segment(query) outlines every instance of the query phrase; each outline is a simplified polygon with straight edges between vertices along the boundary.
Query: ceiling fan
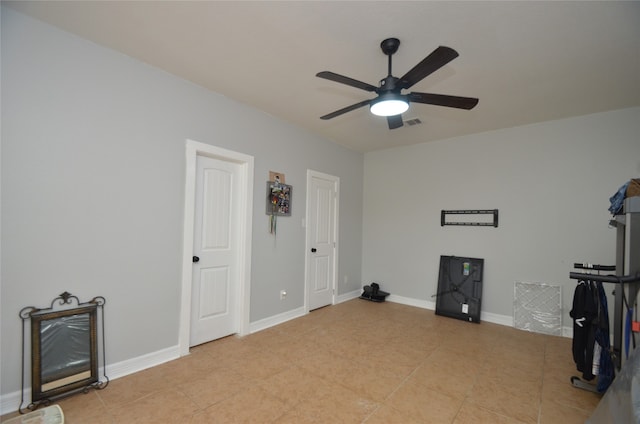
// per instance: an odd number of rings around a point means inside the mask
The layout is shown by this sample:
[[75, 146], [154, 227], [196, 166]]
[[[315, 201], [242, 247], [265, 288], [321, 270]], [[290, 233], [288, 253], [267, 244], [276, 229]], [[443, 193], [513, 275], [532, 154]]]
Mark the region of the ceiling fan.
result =
[[402, 113], [408, 109], [410, 102], [435, 105], [470, 110], [478, 104], [478, 98], [463, 97], [437, 94], [414, 92], [402, 95], [401, 90], [407, 89], [456, 58], [459, 54], [452, 48], [441, 46], [436, 49], [402, 77], [398, 78], [392, 75], [392, 56], [398, 49], [400, 42], [397, 38], [388, 38], [381, 42], [380, 46], [384, 54], [388, 56], [388, 76], [381, 80], [378, 87], [341, 75], [328, 71], [319, 72], [315, 76], [378, 94], [376, 98], [363, 101], [338, 110], [321, 117], [324, 121], [370, 104], [370, 111], [375, 115], [387, 117], [389, 129], [395, 129], [403, 126]]

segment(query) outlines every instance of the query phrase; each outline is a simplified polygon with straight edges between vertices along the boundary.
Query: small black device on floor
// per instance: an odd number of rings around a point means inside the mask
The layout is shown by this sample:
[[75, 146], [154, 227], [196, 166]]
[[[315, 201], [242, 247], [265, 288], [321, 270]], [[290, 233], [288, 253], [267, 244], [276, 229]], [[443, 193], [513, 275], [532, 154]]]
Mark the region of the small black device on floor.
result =
[[370, 286], [366, 284], [363, 288], [363, 292], [360, 298], [362, 299], [369, 300], [375, 302], [384, 302], [389, 293], [384, 291], [380, 290], [378, 283], [373, 283]]
[[436, 314], [476, 323], [480, 322], [482, 287], [482, 280], [484, 259], [450, 256], [441, 256], [440, 263], [437, 293], [431, 297], [436, 297]]

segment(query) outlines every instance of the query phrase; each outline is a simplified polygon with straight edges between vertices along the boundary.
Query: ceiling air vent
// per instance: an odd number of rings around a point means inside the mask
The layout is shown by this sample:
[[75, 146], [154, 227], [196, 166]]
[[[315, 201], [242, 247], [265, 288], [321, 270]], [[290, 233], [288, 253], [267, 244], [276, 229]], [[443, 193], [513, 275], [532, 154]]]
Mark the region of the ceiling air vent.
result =
[[411, 126], [420, 124], [423, 122], [418, 118], [414, 118], [412, 119], [406, 120], [403, 122], [407, 125]]

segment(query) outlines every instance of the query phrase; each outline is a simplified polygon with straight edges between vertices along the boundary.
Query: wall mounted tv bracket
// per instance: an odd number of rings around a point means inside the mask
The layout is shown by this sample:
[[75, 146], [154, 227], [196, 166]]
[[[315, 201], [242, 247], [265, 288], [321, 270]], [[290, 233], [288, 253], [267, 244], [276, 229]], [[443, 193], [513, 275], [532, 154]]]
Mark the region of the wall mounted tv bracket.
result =
[[[490, 210], [441, 210], [441, 226], [449, 225], [466, 226], [487, 226], [498, 227], [498, 209], [494, 209]], [[447, 218], [448, 215], [492, 215], [492, 222], [480, 221], [448, 221]]]

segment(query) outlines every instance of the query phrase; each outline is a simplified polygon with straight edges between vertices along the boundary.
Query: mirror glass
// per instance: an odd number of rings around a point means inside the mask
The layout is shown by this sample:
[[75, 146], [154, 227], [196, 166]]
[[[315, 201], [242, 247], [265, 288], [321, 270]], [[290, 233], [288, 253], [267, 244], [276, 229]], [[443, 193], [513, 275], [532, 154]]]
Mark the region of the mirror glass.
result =
[[32, 394], [33, 400], [37, 400], [58, 395], [87, 386], [97, 381], [96, 326], [96, 306], [86, 307], [48, 313], [32, 316], [32, 339], [34, 355], [32, 357]]

